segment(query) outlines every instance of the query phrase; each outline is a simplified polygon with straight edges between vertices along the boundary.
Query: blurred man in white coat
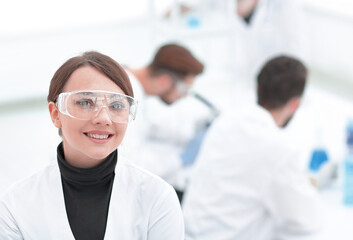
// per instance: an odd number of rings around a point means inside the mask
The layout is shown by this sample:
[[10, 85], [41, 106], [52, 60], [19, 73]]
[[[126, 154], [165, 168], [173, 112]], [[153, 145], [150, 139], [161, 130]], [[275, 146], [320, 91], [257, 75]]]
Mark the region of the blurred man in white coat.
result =
[[[163, 45], [159, 48], [150, 64], [141, 68], [131, 69], [127, 69], [135, 93], [135, 97], [138, 101], [139, 116], [131, 126], [127, 133], [126, 140], [123, 144], [125, 154], [129, 156], [135, 163], [161, 177], [173, 186], [177, 177], [177, 173], [183, 166], [183, 160], [180, 156], [183, 149], [184, 145], [178, 141], [182, 142], [182, 125], [177, 129], [168, 129], [168, 121], [179, 121], [182, 123], [183, 113], [175, 119], [171, 116], [159, 113], [163, 108], [152, 109], [152, 107], [148, 105], [147, 100], [152, 97], [161, 99], [166, 105], [170, 105], [186, 95], [193, 84], [197, 75], [203, 73], [204, 65], [186, 48], [178, 44], [171, 43]], [[161, 117], [159, 122], [153, 122], [149, 116], [154, 114]], [[185, 115], [191, 110], [185, 109]]]
[[[267, 62], [270, 57], [278, 54], [285, 53], [305, 60], [305, 45], [303, 39], [305, 29], [303, 25], [304, 18], [302, 0], [289, 0], [285, 1], [279, 0], [236, 0], [236, 11], [234, 25], [235, 48], [234, 54], [235, 60], [231, 59], [235, 65], [235, 69], [238, 79], [249, 82], [254, 79], [259, 68]], [[255, 86], [253, 82], [251, 86]]]
[[212, 240], [216, 239], [229, 240], [250, 240], [291, 239], [297, 236], [313, 235], [320, 225], [319, 220], [320, 202], [317, 194], [306, 176], [299, 168], [296, 152], [288, 143], [280, 128], [284, 127], [295, 113], [300, 103], [307, 76], [307, 71], [304, 65], [299, 61], [290, 57], [281, 56], [273, 59], [266, 64], [259, 73], [257, 80], [257, 87], [258, 105], [245, 105], [244, 109], [240, 110], [231, 109], [228, 114], [221, 115], [212, 125], [204, 141], [194, 167], [194, 171], [183, 203], [183, 209], [186, 227], [187, 240]]

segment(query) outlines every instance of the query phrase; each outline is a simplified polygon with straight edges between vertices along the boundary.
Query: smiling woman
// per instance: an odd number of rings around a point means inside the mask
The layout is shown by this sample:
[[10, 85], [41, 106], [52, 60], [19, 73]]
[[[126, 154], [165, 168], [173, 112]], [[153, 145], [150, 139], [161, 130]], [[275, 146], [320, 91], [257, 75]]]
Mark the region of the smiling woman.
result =
[[48, 105], [51, 119], [55, 127], [59, 128], [62, 140], [57, 149], [57, 163], [49, 165], [38, 173], [17, 183], [9, 189], [0, 201], [0, 239], [144, 239], [148, 240], [163, 239], [184, 240], [184, 227], [182, 213], [174, 190], [159, 178], [127, 162], [119, 155], [117, 150], [123, 139], [129, 122], [135, 118], [137, 104], [133, 97], [133, 91], [128, 76], [120, 65], [108, 56], [95, 52], [87, 52], [82, 55], [69, 59], [55, 73], [51, 81], [48, 98]]

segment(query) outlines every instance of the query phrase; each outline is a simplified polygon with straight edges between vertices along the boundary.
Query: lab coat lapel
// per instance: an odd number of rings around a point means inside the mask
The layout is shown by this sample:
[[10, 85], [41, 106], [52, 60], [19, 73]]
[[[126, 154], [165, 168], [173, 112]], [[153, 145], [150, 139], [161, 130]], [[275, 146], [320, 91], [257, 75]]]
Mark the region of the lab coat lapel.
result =
[[52, 202], [56, 202], [57, 204], [52, 210], [53, 217], [51, 222], [49, 223], [54, 227], [51, 229], [56, 229], [57, 232], [53, 235], [56, 236], [61, 236], [56, 239], [65, 239], [70, 240], [70, 239], [74, 240], [74, 238], [68, 219], [66, 211], [65, 201], [64, 199], [63, 188], [61, 179], [61, 175], [58, 167], [57, 167], [52, 179], [53, 183], [48, 184], [48, 187], [52, 188], [51, 201]]
[[118, 152], [118, 160], [115, 171], [115, 177], [113, 185], [110, 199], [109, 208], [106, 227], [104, 240], [110, 240], [115, 238], [116, 240], [119, 233], [119, 225], [118, 221], [119, 217], [118, 218], [117, 214], [123, 214], [116, 211], [120, 211], [117, 209], [117, 205], [121, 204], [118, 202], [119, 196], [118, 190], [116, 190], [120, 188], [116, 185], [119, 185], [119, 171], [120, 167], [119, 150]]
[[126, 224], [129, 220], [129, 216], [130, 215], [126, 214], [125, 208], [128, 208], [129, 204], [127, 201], [129, 201], [127, 192], [129, 191], [127, 188], [126, 184], [122, 183], [124, 177], [122, 176], [124, 172], [122, 168], [122, 160], [118, 150], [118, 160], [115, 171], [115, 177], [112, 190], [109, 208], [106, 229], [104, 240], [123, 239], [133, 239], [129, 233], [130, 229], [125, 228]]
[[[24, 239], [33, 239], [74, 240], [74, 238], [67, 217], [60, 172], [57, 163], [44, 172], [42, 176], [38, 177], [38, 181], [34, 180], [32, 185], [35, 186], [29, 190], [35, 191], [35, 200], [30, 199], [34, 193], [28, 193], [30, 205], [31, 205], [30, 210], [22, 212], [28, 212], [21, 219], [27, 223], [23, 225], [23, 230]], [[43, 226], [45, 226], [45, 230], [43, 231]]]
[[139, 195], [139, 189], [136, 189], [132, 183], [136, 179], [131, 179], [127, 168], [123, 162], [125, 162], [118, 150], [118, 160], [115, 172], [115, 177], [110, 202], [105, 236], [104, 240], [125, 239], [136, 239], [143, 240], [147, 239], [146, 230], [143, 226], [145, 226], [144, 222], [144, 214]]

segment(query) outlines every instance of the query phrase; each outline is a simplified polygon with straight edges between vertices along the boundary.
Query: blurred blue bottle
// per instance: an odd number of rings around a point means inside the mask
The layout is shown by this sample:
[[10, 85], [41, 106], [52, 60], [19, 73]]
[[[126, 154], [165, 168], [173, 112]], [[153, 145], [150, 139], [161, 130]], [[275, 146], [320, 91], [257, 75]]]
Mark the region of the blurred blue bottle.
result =
[[201, 24], [201, 20], [199, 16], [195, 15], [191, 15], [187, 17], [187, 21], [186, 21], [188, 28], [193, 29], [199, 28]]
[[347, 125], [346, 132], [347, 130], [347, 142], [346, 140], [348, 150], [347, 155], [343, 162], [343, 201], [344, 205], [348, 206], [353, 207], [353, 120], [350, 120]]
[[329, 159], [328, 155], [326, 151], [323, 147], [318, 147], [314, 148], [312, 153], [309, 165], [309, 174], [311, 183], [317, 188], [321, 188], [327, 184], [329, 180], [325, 170], [324, 172], [323, 170], [328, 164]]
[[324, 164], [328, 161], [328, 155], [325, 149], [323, 148], [317, 148], [313, 150], [311, 157], [311, 159], [309, 167], [310, 171], [314, 173], [318, 172], [323, 165]]
[[315, 146], [312, 151], [311, 156], [309, 163], [309, 169], [310, 179], [313, 185], [317, 187], [317, 188], [321, 188], [324, 184], [326, 181], [326, 179], [323, 179], [322, 172], [323, 166], [328, 163], [329, 159], [329, 157], [323, 143], [323, 138], [321, 128], [317, 127], [316, 129], [315, 138]]

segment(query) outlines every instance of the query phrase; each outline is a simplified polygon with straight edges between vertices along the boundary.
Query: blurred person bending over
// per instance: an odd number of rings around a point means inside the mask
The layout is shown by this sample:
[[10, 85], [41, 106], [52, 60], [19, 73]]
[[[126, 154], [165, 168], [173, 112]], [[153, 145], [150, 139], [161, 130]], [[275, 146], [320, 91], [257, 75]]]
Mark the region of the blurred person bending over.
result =
[[[173, 116], [168, 117], [164, 114], [159, 112], [165, 109], [149, 105], [147, 100], [151, 98], [160, 98], [165, 105], [170, 105], [186, 95], [193, 84], [196, 76], [202, 73], [204, 68], [203, 64], [186, 48], [177, 44], [167, 44], [160, 47], [157, 51], [151, 63], [145, 67], [134, 69], [127, 69], [132, 83], [136, 98], [139, 102], [139, 114], [143, 116], [136, 119], [135, 123], [136, 127], [128, 129], [126, 141], [123, 143], [125, 152], [134, 162], [164, 179], [172, 185], [175, 185], [176, 172], [182, 168], [183, 164], [183, 160], [180, 156], [182, 149], [182, 144], [178, 144], [178, 131], [182, 132], [182, 119], [190, 110], [186, 109], [177, 119], [173, 119]], [[178, 129], [170, 129], [170, 121], [180, 121]], [[151, 120], [152, 115], [159, 116], [159, 121], [157, 123]]]
[[247, 105], [233, 113], [233, 109], [215, 120], [206, 137], [195, 164], [193, 174], [183, 202], [183, 209], [186, 227], [186, 239], [209, 240], [220, 239], [224, 240], [231, 239], [245, 240], [290, 239], [297, 236], [310, 236], [316, 232], [320, 226], [319, 221], [320, 202], [317, 193], [310, 183], [305, 173], [300, 170], [295, 149], [291, 148], [281, 130], [290, 120], [299, 106], [307, 78], [307, 70], [301, 62], [291, 57], [281, 56], [268, 61], [257, 76], [257, 104]]

